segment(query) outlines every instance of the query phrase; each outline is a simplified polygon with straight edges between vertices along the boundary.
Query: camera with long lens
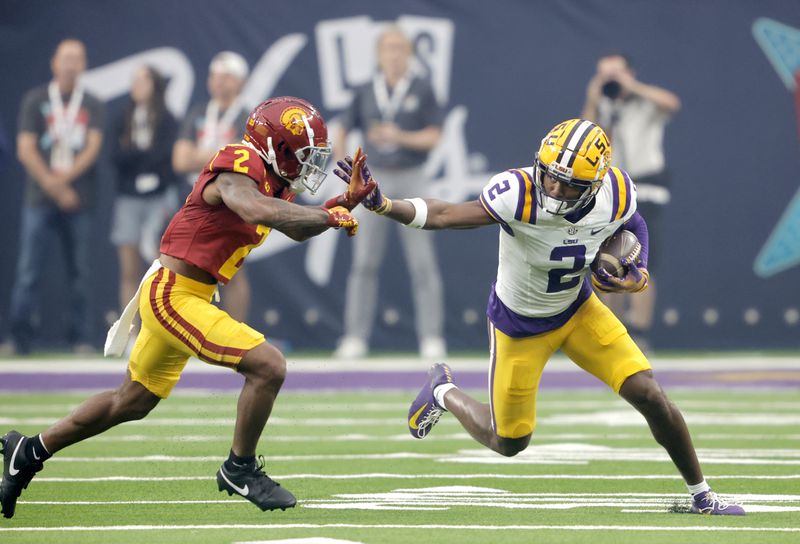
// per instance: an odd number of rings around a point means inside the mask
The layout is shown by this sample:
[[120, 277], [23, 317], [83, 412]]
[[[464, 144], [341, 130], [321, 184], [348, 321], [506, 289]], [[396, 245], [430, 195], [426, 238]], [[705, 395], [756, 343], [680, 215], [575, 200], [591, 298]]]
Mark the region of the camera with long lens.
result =
[[622, 87], [618, 81], [614, 80], [610, 80], [602, 86], [601, 93], [612, 100], [618, 98], [621, 93]]

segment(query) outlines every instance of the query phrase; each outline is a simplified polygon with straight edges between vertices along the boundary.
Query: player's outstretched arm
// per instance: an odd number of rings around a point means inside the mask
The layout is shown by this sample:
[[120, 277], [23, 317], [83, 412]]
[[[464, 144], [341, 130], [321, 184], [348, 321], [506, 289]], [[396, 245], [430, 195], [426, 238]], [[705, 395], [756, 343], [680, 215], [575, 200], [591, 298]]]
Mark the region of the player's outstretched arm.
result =
[[350, 236], [354, 235], [358, 227], [358, 221], [345, 209], [340, 207], [329, 209], [299, 205], [275, 198], [267, 198], [258, 191], [250, 178], [243, 175], [227, 172], [222, 174], [204, 190], [203, 198], [210, 204], [224, 204], [248, 223], [264, 225], [282, 232], [294, 240], [302, 241], [323, 232], [329, 228], [345, 228]]
[[495, 223], [494, 219], [489, 215], [478, 200], [461, 203], [454, 203], [433, 199], [424, 199], [418, 198], [403, 200], [392, 200], [382, 194], [379, 184], [373, 177], [365, 161], [361, 163], [361, 168], [353, 169], [353, 158], [347, 157], [336, 164], [340, 167], [333, 172], [346, 183], [351, 186], [356, 178], [364, 185], [374, 185], [372, 192], [361, 200], [362, 205], [371, 211], [388, 217], [411, 227], [429, 230], [468, 228], [473, 228]]
[[474, 228], [495, 223], [493, 219], [486, 211], [480, 202], [476, 200], [460, 203], [452, 203], [435, 199], [417, 199], [395, 200], [391, 201], [391, 209], [383, 215], [409, 226], [429, 230]]

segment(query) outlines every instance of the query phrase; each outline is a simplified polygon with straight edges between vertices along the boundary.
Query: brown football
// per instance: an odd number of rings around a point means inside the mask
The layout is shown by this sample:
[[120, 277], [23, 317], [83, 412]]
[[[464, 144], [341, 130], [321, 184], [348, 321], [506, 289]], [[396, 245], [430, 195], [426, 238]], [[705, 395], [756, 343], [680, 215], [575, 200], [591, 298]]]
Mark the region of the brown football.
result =
[[601, 244], [596, 257], [590, 268], [595, 272], [600, 269], [615, 277], [620, 278], [624, 277], [627, 272], [627, 268], [622, 264], [621, 260], [626, 259], [630, 262], [637, 262], [641, 249], [641, 245], [637, 237], [631, 232], [627, 230], [622, 230], [617, 232], [608, 238]]

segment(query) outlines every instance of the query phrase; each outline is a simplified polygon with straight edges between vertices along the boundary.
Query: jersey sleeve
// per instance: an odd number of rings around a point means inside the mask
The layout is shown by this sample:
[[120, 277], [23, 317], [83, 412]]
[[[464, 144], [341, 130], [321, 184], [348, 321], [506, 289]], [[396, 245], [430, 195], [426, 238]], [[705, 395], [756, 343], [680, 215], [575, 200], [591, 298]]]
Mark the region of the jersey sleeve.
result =
[[479, 200], [489, 214], [500, 224], [506, 226], [515, 221], [530, 223], [535, 222], [536, 206], [533, 183], [530, 173], [522, 169], [512, 169], [493, 176], [481, 192]]
[[232, 172], [248, 176], [255, 181], [259, 189], [263, 194], [271, 196], [271, 190], [266, 181], [266, 168], [263, 161], [253, 149], [244, 145], [234, 144], [230, 144], [221, 148], [205, 168], [206, 172], [217, 175], [223, 172]]
[[636, 192], [636, 187], [629, 175], [622, 169], [615, 167], [610, 167], [606, 177], [611, 190], [611, 215], [608, 222], [620, 221], [624, 222], [628, 220], [633, 216], [637, 209]]

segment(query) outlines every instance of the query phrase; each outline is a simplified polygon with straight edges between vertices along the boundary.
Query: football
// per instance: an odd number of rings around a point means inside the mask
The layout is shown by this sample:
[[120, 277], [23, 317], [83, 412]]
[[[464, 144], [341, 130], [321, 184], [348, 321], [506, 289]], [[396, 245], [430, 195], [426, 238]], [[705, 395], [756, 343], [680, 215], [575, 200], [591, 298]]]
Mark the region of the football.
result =
[[637, 262], [641, 249], [641, 244], [636, 236], [631, 232], [627, 230], [622, 230], [617, 232], [608, 238], [601, 244], [596, 257], [591, 266], [592, 271], [596, 272], [601, 269], [610, 275], [619, 278], [625, 277], [628, 269], [620, 262], [626, 258], [629, 262]]

